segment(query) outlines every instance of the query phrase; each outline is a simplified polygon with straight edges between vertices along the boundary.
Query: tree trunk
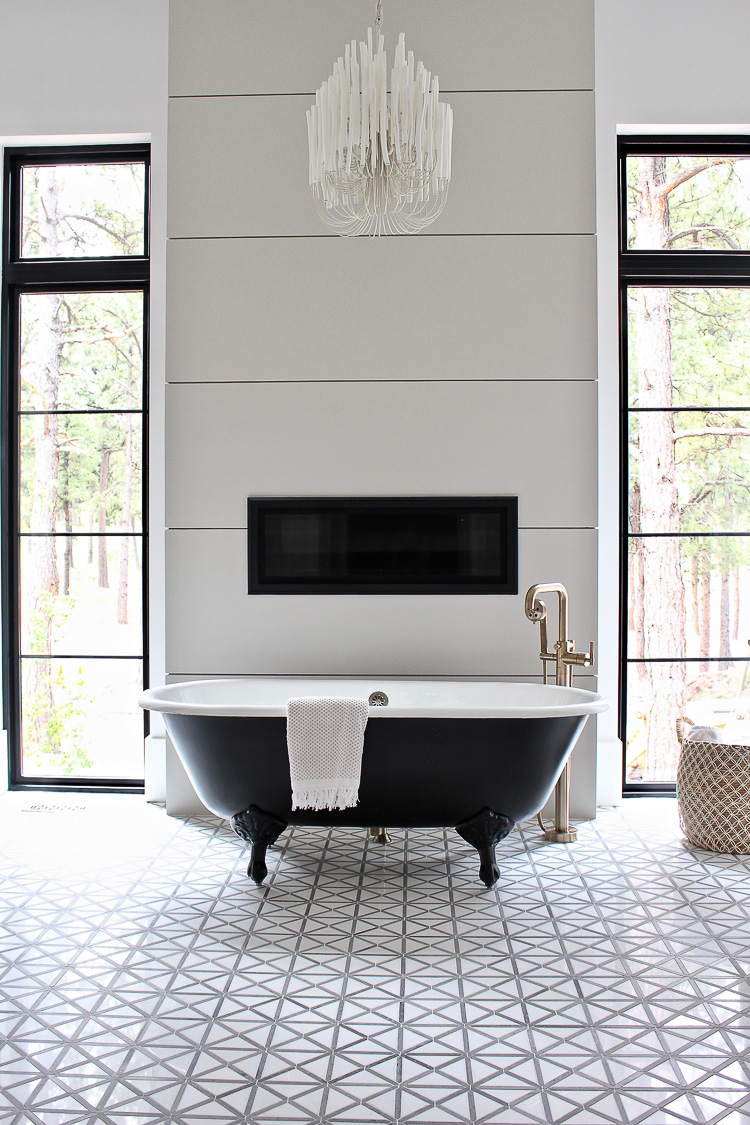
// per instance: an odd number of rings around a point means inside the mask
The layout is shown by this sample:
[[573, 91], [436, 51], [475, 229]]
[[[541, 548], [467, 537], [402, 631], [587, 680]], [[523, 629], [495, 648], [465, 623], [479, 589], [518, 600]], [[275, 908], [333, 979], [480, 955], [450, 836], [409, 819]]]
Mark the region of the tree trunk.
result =
[[62, 509], [66, 533], [64, 544], [63, 573], [63, 585], [62, 592], [64, 596], [68, 596], [70, 592], [70, 572], [73, 566], [72, 522], [69, 489], [69, 469], [68, 462], [69, 454], [65, 451], [60, 457], [62, 482], [63, 488]]
[[693, 632], [698, 636], [700, 629], [699, 594], [699, 562], [697, 552], [691, 556], [690, 564], [691, 582], [691, 596], [692, 624]]
[[632, 624], [633, 644], [633, 655], [637, 658], [643, 658], [644, 652], [644, 616], [643, 551], [641, 542], [635, 550], [632, 559], [633, 585]]
[[131, 520], [131, 526], [133, 534], [133, 540], [134, 560], [137, 570], [141, 571], [141, 560], [138, 545], [138, 536], [135, 527], [135, 519], [134, 516]]
[[731, 665], [730, 622], [730, 605], [729, 576], [726, 570], [722, 573], [721, 580], [720, 611], [720, 620], [719, 671], [726, 671], [730, 669]]
[[630, 654], [640, 661], [635, 666], [639, 683], [649, 682], [649, 668], [643, 661], [644, 649], [644, 584], [642, 540], [630, 541], [638, 544], [634, 549], [631, 557], [632, 577], [632, 601], [629, 625], [630, 631]]
[[[632, 638], [632, 655], [638, 658], [643, 656], [643, 572], [642, 541], [638, 539], [630, 539], [630, 546], [628, 581], [628, 630]], [[631, 533], [636, 534], [641, 530], [641, 512], [640, 489], [637, 480], [630, 489], [629, 506], [629, 526]], [[639, 675], [643, 669], [639, 667]]]
[[102, 449], [100, 468], [99, 489], [98, 528], [100, 534], [98, 540], [98, 587], [103, 588], [109, 588], [107, 553], [107, 540], [104, 534], [106, 530], [106, 497], [108, 484], [109, 464], [111, 450], [106, 447]]
[[[644, 657], [675, 657], [675, 663], [652, 662], [645, 665], [649, 683], [645, 777], [650, 781], [674, 779], [679, 747], [674, 723], [684, 709], [685, 665], [679, 662], [685, 655], [685, 609], [678, 537], [643, 538]], [[675, 448], [672, 415], [659, 410], [644, 410], [639, 416], [640, 488], [641, 528], [648, 531], [679, 532], [679, 516], [675, 466]], [[672, 405], [672, 368], [669, 288], [644, 286], [637, 291], [636, 326], [639, 406], [644, 407]], [[668, 239], [667, 197], [657, 191], [665, 182], [665, 158], [641, 157], [638, 162], [639, 209], [636, 216], [637, 244], [642, 249], [664, 249]]]
[[740, 593], [740, 578], [739, 567], [732, 565], [731, 572], [732, 612], [732, 625], [731, 636], [733, 640], [737, 641], [739, 636]]
[[[708, 559], [704, 559], [700, 583], [701, 595], [700, 600], [701, 606], [700, 618], [699, 655], [708, 657], [710, 652], [711, 581], [710, 564]], [[699, 671], [706, 674], [709, 670], [709, 663], [703, 660], [699, 666]]]
[[[121, 542], [120, 569], [119, 575], [117, 620], [119, 624], [127, 624], [128, 619], [127, 608], [128, 576], [130, 511], [133, 479], [133, 427], [131, 414], [125, 414], [125, 456], [121, 529], [124, 533]], [[132, 404], [132, 377], [129, 381], [128, 406]]]
[[[38, 383], [35, 388], [41, 405], [33, 421], [34, 445], [33, 499], [30, 526], [28, 580], [26, 584], [26, 611], [34, 636], [34, 650], [44, 654], [51, 654], [54, 604], [59, 592], [55, 531], [57, 501], [58, 443], [57, 410], [63, 329], [60, 316], [61, 302], [59, 294], [37, 294], [33, 299], [33, 307], [37, 312], [36, 366]], [[25, 662], [23, 695], [24, 709], [32, 718], [27, 730], [33, 744], [59, 753], [60, 747], [51, 732], [55, 729], [50, 659], [34, 658]], [[43, 256], [54, 257], [57, 251], [57, 183], [55, 167], [38, 167], [37, 172], [40, 249]]]

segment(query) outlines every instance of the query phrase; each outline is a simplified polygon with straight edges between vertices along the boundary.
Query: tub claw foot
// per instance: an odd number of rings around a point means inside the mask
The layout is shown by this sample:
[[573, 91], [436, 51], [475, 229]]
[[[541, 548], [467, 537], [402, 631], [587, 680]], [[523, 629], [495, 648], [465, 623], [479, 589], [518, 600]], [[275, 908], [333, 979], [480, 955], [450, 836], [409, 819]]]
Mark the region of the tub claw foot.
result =
[[265, 860], [267, 847], [273, 844], [279, 836], [287, 827], [287, 823], [273, 814], [267, 812], [252, 804], [249, 808], [232, 816], [230, 822], [234, 830], [240, 838], [252, 844], [251, 857], [248, 869], [248, 876], [254, 880], [257, 885], [261, 885], [268, 873]]
[[456, 826], [456, 830], [463, 839], [477, 850], [480, 860], [479, 877], [487, 888], [491, 887], [497, 882], [500, 873], [495, 858], [495, 845], [511, 832], [515, 822], [503, 814], [499, 814], [488, 808], [484, 808], [476, 815]]

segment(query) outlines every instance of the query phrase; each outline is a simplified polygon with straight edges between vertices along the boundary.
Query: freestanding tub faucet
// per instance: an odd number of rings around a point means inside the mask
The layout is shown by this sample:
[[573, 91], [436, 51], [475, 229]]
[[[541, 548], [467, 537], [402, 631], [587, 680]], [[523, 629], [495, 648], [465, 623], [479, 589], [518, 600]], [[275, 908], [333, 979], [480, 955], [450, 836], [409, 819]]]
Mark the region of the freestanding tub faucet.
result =
[[[548, 683], [548, 663], [555, 663], [555, 683], [559, 686], [571, 686], [573, 666], [590, 667], [594, 662], [594, 643], [590, 642], [589, 653], [575, 651], [575, 642], [568, 637], [568, 595], [563, 583], [537, 583], [528, 589], [525, 599], [525, 614], [529, 620], [540, 625], [540, 659], [542, 663], [544, 684]], [[570, 824], [569, 809], [570, 777], [570, 759], [568, 759], [555, 786], [554, 815], [554, 826], [547, 829], [539, 813], [538, 819], [546, 839], [555, 842], [574, 842], [577, 838], [577, 829]], [[551, 652], [548, 647], [547, 626], [547, 606], [537, 595], [548, 592], [558, 594], [558, 638]]]

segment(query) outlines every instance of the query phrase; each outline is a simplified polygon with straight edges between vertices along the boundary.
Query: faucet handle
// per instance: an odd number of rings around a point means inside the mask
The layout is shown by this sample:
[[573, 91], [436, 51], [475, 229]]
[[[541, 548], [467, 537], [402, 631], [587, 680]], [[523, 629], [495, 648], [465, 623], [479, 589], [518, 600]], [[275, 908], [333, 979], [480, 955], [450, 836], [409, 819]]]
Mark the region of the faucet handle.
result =
[[590, 642], [589, 652], [576, 652], [572, 651], [573, 642], [569, 642], [571, 647], [565, 654], [563, 658], [565, 663], [583, 667], [593, 666], [595, 658], [594, 647], [594, 642]]

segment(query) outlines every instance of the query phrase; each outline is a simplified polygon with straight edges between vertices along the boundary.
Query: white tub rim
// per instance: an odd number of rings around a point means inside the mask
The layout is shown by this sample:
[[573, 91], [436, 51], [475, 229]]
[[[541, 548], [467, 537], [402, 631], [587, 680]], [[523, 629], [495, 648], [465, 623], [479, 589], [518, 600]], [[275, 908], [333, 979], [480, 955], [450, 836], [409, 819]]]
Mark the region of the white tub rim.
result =
[[[179, 681], [145, 691], [138, 700], [142, 708], [169, 714], [196, 715], [223, 717], [286, 717], [286, 699], [300, 695], [369, 698], [371, 692], [384, 691], [389, 698], [388, 706], [369, 706], [369, 718], [539, 718], [585, 716], [608, 710], [609, 704], [605, 697], [588, 689], [514, 681], [503, 678], [451, 679], [443, 677], [303, 676], [248, 675]], [[236, 689], [249, 684], [277, 688], [276, 699], [269, 701], [232, 702], [218, 698], [231, 686]], [[410, 689], [413, 698], [422, 684], [424, 698], [403, 702]]]

